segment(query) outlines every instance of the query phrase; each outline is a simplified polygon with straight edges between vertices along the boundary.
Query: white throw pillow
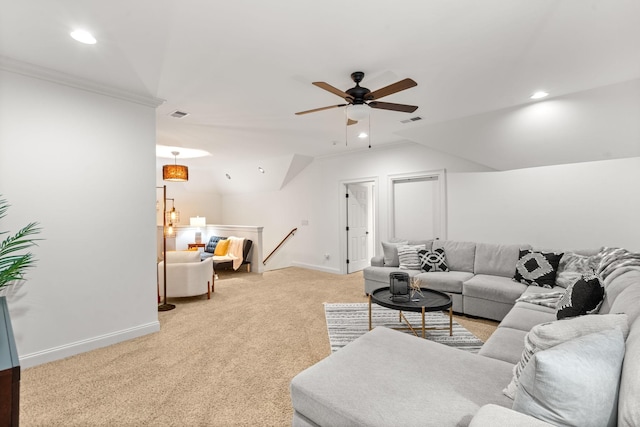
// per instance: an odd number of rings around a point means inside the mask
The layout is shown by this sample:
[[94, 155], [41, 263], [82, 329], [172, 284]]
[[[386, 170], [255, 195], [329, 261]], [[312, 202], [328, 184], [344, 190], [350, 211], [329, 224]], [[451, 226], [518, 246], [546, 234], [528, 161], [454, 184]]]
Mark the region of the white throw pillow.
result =
[[513, 406], [514, 410], [558, 426], [603, 427], [615, 427], [617, 420], [617, 408], [620, 377], [625, 351], [625, 344], [622, 332], [618, 328], [585, 335], [560, 344], [552, 348], [537, 352], [523, 370]]
[[420, 259], [418, 254], [418, 250], [424, 250], [426, 249], [425, 245], [399, 245], [398, 248], [399, 268], [407, 270], [421, 270], [421, 264]]
[[522, 372], [534, 354], [539, 351], [548, 349], [575, 338], [600, 331], [617, 328], [621, 330], [625, 339], [629, 332], [628, 319], [626, 314], [614, 314], [598, 315], [594, 314], [559, 320], [540, 324], [533, 327], [525, 337], [524, 349], [519, 362], [514, 366], [512, 380], [502, 392], [509, 398], [514, 399]]

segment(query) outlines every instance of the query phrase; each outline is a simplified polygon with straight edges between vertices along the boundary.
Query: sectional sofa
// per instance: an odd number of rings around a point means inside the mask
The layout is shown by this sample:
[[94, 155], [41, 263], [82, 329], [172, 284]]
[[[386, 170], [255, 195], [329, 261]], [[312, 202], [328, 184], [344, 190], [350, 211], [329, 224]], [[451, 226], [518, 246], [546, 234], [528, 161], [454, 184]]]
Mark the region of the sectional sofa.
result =
[[[428, 240], [426, 241], [383, 242], [384, 256], [372, 258], [370, 267], [365, 268], [363, 272], [365, 293], [368, 294], [377, 288], [389, 286], [389, 273], [399, 271], [407, 272], [408, 276], [421, 278], [421, 285], [446, 293], [451, 296], [454, 312], [496, 320], [501, 320], [515, 304], [515, 300], [527, 289], [526, 285], [512, 281], [520, 249], [532, 249], [529, 244], [514, 244], [508, 245], [468, 242]], [[444, 249], [449, 272], [423, 272], [419, 270], [403, 270], [399, 268], [397, 249], [401, 244], [423, 245], [429, 250]]]
[[[597, 272], [604, 287], [604, 298], [595, 313], [557, 320], [557, 307], [536, 303], [546, 295], [561, 294], [572, 297], [571, 288], [527, 286], [512, 280], [522, 245], [492, 245], [479, 243], [434, 241], [432, 247], [444, 249], [451, 271], [434, 273], [408, 272], [423, 279], [423, 283], [452, 295], [455, 311], [500, 320], [499, 326], [477, 355], [379, 326], [298, 375], [290, 383], [294, 426], [518, 426], [578, 425], [583, 426], [640, 426], [640, 256], [621, 249], [586, 251], [585, 258], [598, 259]], [[398, 268], [385, 266], [385, 260], [375, 259], [365, 273], [365, 292], [388, 285], [388, 273]]]

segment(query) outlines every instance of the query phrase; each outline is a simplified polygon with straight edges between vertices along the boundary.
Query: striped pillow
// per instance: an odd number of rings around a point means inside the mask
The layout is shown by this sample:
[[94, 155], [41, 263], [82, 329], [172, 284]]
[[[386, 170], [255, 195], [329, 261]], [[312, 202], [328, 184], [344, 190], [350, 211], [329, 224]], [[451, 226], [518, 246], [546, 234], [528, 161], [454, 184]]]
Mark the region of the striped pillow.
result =
[[412, 270], [421, 270], [421, 264], [420, 259], [418, 254], [418, 250], [422, 250], [426, 249], [425, 245], [398, 245], [399, 269]]

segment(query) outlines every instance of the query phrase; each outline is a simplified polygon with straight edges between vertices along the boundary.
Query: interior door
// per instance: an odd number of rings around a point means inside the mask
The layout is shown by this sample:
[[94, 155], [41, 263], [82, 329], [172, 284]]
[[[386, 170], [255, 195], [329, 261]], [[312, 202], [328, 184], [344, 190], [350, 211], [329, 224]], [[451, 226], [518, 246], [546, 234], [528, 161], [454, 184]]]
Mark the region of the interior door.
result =
[[348, 253], [347, 273], [352, 273], [363, 269], [368, 266], [371, 255], [369, 251], [369, 242], [370, 236], [369, 231], [371, 226], [370, 221], [370, 186], [366, 184], [347, 184], [347, 255]]

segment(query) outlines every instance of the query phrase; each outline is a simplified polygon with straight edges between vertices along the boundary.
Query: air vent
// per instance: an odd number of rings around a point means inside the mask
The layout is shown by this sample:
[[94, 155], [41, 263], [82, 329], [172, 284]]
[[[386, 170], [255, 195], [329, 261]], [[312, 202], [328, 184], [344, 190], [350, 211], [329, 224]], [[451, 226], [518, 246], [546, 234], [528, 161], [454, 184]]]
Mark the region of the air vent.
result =
[[182, 118], [188, 115], [189, 113], [184, 112], [177, 110], [170, 114], [171, 117], [178, 118]]
[[418, 116], [414, 117], [409, 119], [403, 120], [400, 122], [404, 124], [422, 120], [422, 118]]

